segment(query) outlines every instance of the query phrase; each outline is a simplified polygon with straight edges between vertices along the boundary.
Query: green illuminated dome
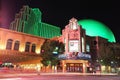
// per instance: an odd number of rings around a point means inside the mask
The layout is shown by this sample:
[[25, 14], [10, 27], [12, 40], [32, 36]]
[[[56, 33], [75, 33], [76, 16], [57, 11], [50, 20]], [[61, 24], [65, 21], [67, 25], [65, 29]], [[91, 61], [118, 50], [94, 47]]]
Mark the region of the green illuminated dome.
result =
[[82, 19], [84, 20], [80, 20], [78, 21], [79, 25], [82, 25], [82, 28], [86, 30], [86, 35], [93, 36], [100, 36], [100, 37], [108, 39], [109, 42], [116, 42], [115, 37], [113, 33], [107, 26], [102, 23], [95, 20], [89, 19]]

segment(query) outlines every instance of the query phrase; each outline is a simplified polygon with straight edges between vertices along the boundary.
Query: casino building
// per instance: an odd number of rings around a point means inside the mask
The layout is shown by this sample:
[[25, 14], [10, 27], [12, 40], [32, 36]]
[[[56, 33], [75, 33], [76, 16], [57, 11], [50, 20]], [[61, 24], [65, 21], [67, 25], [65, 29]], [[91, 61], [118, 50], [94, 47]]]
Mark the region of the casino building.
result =
[[[38, 69], [39, 67], [39, 71], [43, 65], [40, 61], [43, 59], [39, 56], [39, 55], [41, 51], [41, 47], [45, 40], [48, 39], [54, 39], [64, 43], [65, 45], [65, 50], [64, 54], [59, 56], [59, 57], [61, 60], [62, 73], [63, 72], [78, 72], [85, 73], [90, 71], [93, 66], [95, 70], [99, 72], [101, 71], [105, 72], [105, 68], [102, 68], [99, 62], [98, 63], [98, 58], [101, 57], [101, 53], [107, 53], [112, 52], [111, 49], [111, 48], [116, 47], [116, 52], [118, 51], [119, 53], [120, 49], [120, 44], [113, 43], [108, 41], [106, 38], [98, 36], [92, 36], [86, 35], [87, 31], [87, 29], [83, 28], [81, 24], [78, 23], [77, 19], [73, 18], [69, 20], [69, 22], [62, 31], [62, 35], [60, 32], [61, 31], [59, 27], [49, 24], [42, 22], [42, 14], [38, 8], [29, 8], [29, 6], [23, 6], [23, 7], [20, 11], [20, 12], [15, 15], [15, 19], [12, 23], [11, 21], [10, 29], [4, 29], [0, 28], [0, 63], [6, 63], [6, 65], [10, 63], [14, 63], [14, 68], [16, 68], [18, 64], [22, 69], [27, 70], [27, 69], [34, 70]], [[118, 58], [120, 58], [119, 55]]]
[[23, 6], [23, 8], [21, 8], [20, 12], [15, 15], [15, 19], [12, 23], [11, 21], [10, 29], [16, 31], [25, 33], [34, 35], [46, 38], [51, 38], [56, 36], [60, 36], [60, 28], [56, 26], [52, 25], [42, 22], [42, 15], [41, 11], [37, 8], [29, 8], [29, 6]]

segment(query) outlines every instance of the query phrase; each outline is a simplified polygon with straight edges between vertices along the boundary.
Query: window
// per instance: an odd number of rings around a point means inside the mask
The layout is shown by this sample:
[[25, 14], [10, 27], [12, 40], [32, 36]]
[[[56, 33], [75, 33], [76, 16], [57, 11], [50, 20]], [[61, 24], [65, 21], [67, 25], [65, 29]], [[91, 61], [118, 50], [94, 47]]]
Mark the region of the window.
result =
[[90, 45], [88, 44], [86, 44], [86, 51], [89, 52], [90, 52]]
[[25, 52], [29, 52], [30, 46], [30, 42], [26, 42], [25, 47]]
[[35, 52], [36, 46], [36, 44], [32, 44], [32, 47], [31, 52]]
[[93, 41], [93, 44], [96, 45], [97, 45], [97, 41]]
[[11, 50], [12, 48], [12, 44], [13, 40], [12, 39], [8, 39], [7, 42], [6, 49]]
[[13, 49], [18, 51], [19, 49], [20, 42], [19, 41], [15, 41], [14, 47], [15, 48]]

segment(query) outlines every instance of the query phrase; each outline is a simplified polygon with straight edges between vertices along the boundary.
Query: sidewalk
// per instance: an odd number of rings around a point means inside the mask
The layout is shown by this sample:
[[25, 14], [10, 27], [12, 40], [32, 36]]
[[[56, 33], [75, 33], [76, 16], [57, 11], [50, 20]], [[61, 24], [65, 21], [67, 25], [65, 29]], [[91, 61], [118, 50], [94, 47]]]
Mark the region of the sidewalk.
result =
[[62, 73], [40, 73], [40, 75], [91, 75], [89, 76], [96, 75], [119, 75], [116, 73], [64, 73], [60, 72]]
[[22, 76], [23, 74], [23, 76], [36, 75], [88, 75], [92, 76], [97, 75], [114, 75], [112, 76], [117, 75], [119, 74], [116, 73], [73, 73], [71, 72], [72, 73], [68, 72], [63, 73], [63, 72], [50, 73], [36, 72], [29, 72], [25, 71], [27, 72], [23, 71], [19, 71], [9, 70], [0, 70], [0, 76], [5, 75], [17, 75], [18, 77], [18, 75]]

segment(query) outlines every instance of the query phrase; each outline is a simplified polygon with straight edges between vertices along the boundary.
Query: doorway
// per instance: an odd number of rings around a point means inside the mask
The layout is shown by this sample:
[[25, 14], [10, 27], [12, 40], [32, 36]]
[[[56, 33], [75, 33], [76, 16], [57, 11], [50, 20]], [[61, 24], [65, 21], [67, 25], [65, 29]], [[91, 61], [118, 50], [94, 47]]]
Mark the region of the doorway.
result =
[[83, 64], [81, 63], [67, 63], [66, 66], [66, 71], [69, 72], [81, 72], [82, 74], [83, 70]]

